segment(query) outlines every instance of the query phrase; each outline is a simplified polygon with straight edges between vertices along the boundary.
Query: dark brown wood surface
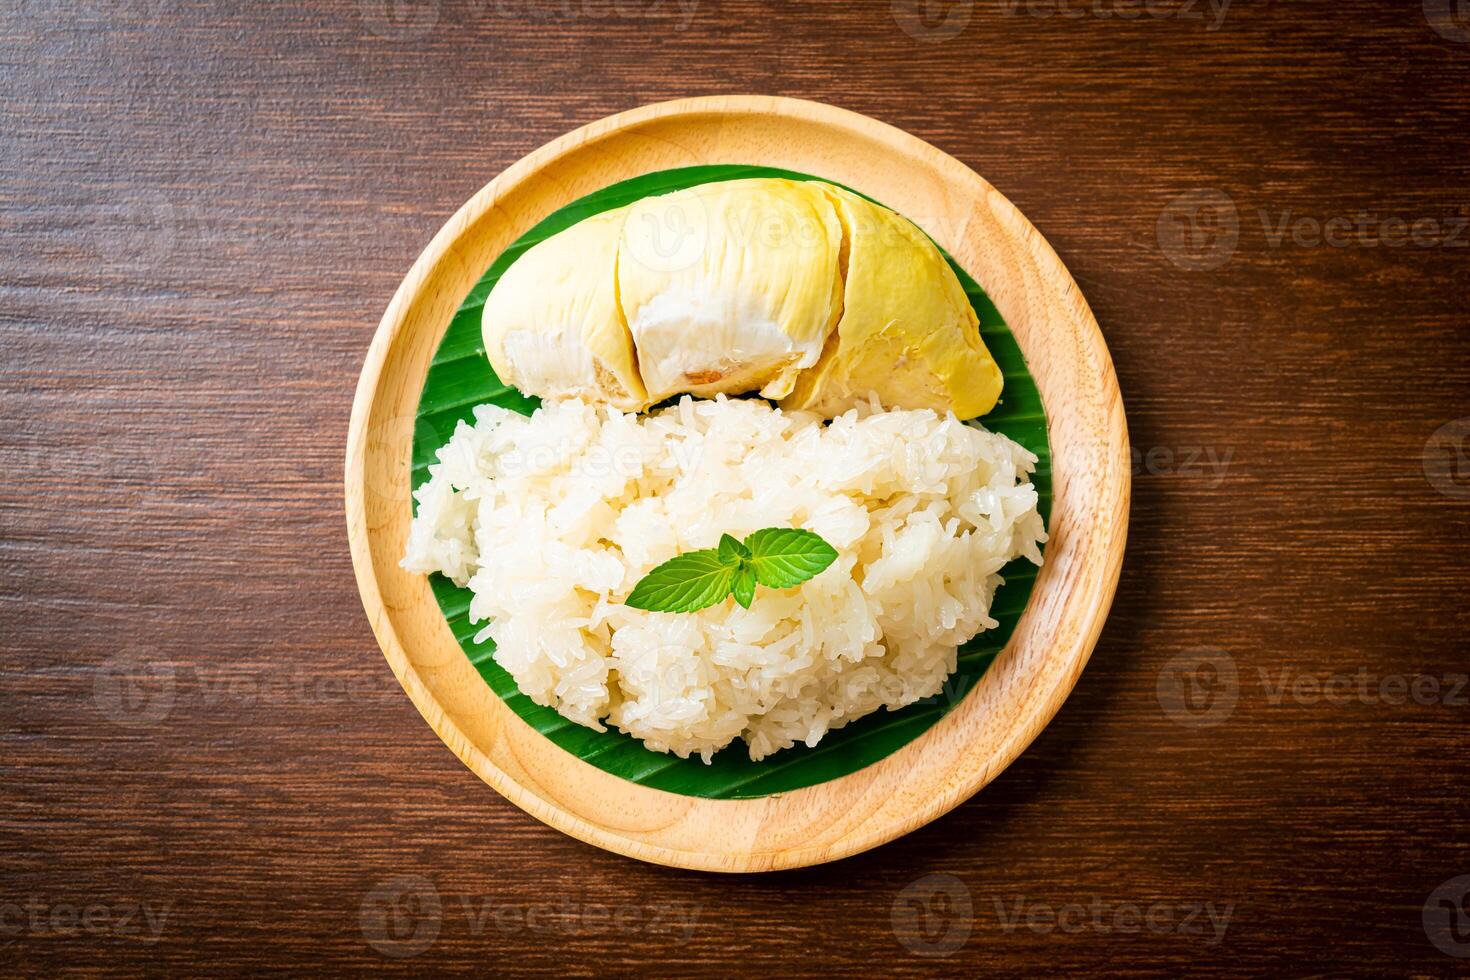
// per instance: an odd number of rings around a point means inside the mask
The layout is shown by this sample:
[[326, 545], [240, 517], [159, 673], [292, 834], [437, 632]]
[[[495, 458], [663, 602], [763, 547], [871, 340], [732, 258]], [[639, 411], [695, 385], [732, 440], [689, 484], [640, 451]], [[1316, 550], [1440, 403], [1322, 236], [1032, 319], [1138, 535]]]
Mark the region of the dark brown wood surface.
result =
[[[350, 0], [257, 4], [171, 0], [0, 0], [0, 973], [344, 971], [561, 975], [1005, 975], [1074, 972], [1446, 975], [1470, 969], [1470, 867], [1467, 657], [1470, 483], [1470, 15], [1458, 2], [1033, 0], [754, 3], [710, 0]], [[1112, 616], [1080, 685], [1049, 729], [996, 783], [939, 822], [875, 851], [826, 867], [750, 878], [674, 872], [607, 854], [543, 827], [481, 784], [435, 737], [391, 678], [360, 609], [347, 551], [339, 486], [350, 397], [377, 318], [413, 259], [446, 217], [497, 172], [553, 136], [617, 110], [687, 94], [782, 93], [831, 102], [898, 125], [961, 158], [1012, 198], [1063, 255], [1095, 310], [1116, 359], [1138, 461], [1129, 551]]]

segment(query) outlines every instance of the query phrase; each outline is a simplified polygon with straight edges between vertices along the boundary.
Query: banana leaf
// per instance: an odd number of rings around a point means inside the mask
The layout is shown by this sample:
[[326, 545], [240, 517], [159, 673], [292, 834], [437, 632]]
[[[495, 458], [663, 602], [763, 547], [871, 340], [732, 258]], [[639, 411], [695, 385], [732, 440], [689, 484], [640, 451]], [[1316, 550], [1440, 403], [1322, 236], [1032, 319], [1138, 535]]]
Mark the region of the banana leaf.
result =
[[[1009, 639], [1031, 593], [1036, 569], [1019, 559], [1003, 569], [1005, 584], [997, 591], [991, 612], [1000, 624], [959, 649], [958, 668], [941, 694], [891, 713], [884, 709], [828, 734], [814, 747], [797, 746], [752, 763], [741, 739], [715, 755], [711, 764], [650, 751], [634, 738], [614, 730], [599, 732], [578, 725], [527, 698], [493, 658], [494, 642], [475, 643], [474, 637], [484, 625], [469, 622], [470, 593], [438, 574], [431, 576], [432, 589], [447, 621], [467, 657], [493, 692], [524, 720], [560, 748], [609, 773], [662, 791], [704, 798], [745, 799], [786, 792], [845, 776], [884, 758], [922, 734], [953, 708], [973, 687]], [[490, 402], [529, 415], [540, 403], [497, 379], [485, 356], [479, 321], [485, 298], [503, 273], [531, 246], [587, 217], [651, 196], [714, 181], [767, 176], [805, 180], [822, 178], [786, 170], [748, 165], [716, 165], [675, 169], [647, 174], [609, 186], [563, 207], [536, 225], [498, 257], [462, 302], [434, 358], [418, 406], [413, 447], [414, 487], [427, 481], [436, 450], [448, 441], [460, 420], [471, 421], [474, 406]], [[1038, 391], [1015, 340], [997, 310], [980, 286], [945, 253], [977, 312], [984, 341], [1005, 375], [1002, 402], [979, 423], [1014, 439], [1040, 457], [1035, 481], [1043, 517], [1050, 523], [1051, 469], [1045, 416]]]

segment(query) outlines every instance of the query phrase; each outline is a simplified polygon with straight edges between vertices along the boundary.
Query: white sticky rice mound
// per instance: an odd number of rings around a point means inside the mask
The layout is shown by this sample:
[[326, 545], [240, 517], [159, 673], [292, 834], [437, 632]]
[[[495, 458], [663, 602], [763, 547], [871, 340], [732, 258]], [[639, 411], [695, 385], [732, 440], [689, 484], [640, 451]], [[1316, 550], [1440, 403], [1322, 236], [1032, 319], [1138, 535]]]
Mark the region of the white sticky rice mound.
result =
[[[781, 411], [760, 400], [696, 400], [686, 396], [676, 405], [642, 417], [578, 401], [548, 402], [529, 418], [489, 404], [475, 409], [476, 425], [461, 422], [420, 491], [403, 568], [444, 574], [472, 591], [471, 617], [496, 644], [495, 658], [527, 696], [580, 724], [603, 731], [605, 721], [660, 751], [705, 759], [740, 736], [755, 761], [799, 742], [814, 746], [824, 734], [883, 707], [893, 710], [939, 693], [956, 666], [957, 646], [996, 624], [988, 612], [1004, 564], [1021, 555], [1039, 566], [1045, 534], [1030, 476], [1037, 457], [1009, 439], [928, 411], [883, 411], [874, 401], [825, 424], [817, 415]], [[679, 553], [715, 547], [723, 532], [739, 538], [766, 527], [802, 527], [822, 535], [840, 554], [833, 566], [795, 589], [759, 589], [749, 611], [728, 599], [698, 613], [650, 613], [620, 604], [645, 573]]]

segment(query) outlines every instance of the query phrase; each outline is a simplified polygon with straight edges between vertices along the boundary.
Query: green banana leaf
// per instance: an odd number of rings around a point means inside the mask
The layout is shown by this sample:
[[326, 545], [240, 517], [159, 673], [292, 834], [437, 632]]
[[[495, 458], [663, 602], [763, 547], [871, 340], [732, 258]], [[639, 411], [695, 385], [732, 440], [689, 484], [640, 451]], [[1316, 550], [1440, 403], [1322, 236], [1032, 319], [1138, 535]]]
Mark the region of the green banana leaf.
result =
[[[814, 747], [798, 746], [753, 763], [740, 739], [715, 755], [711, 764], [650, 751], [634, 738], [617, 731], [598, 732], [575, 724], [526, 697], [493, 658], [494, 642], [475, 643], [473, 637], [484, 625], [469, 622], [470, 593], [442, 576], [430, 576], [434, 594], [463, 651], [495, 694], [522, 718], [558, 746], [606, 772], [662, 791], [704, 798], [745, 799], [789, 791], [845, 776], [884, 758], [923, 733], [960, 702], [980, 678], [1009, 639], [1032, 591], [1036, 569], [1019, 559], [1004, 568], [1005, 584], [998, 590], [991, 611], [1000, 624], [959, 649], [958, 670], [940, 695], [893, 712], [882, 710], [828, 734]], [[461, 420], [471, 421], [474, 406], [489, 402], [529, 415], [540, 403], [498, 380], [485, 357], [479, 321], [485, 298], [503, 273], [531, 246], [585, 218], [651, 196], [714, 181], [767, 176], [806, 180], [823, 178], [761, 166], [715, 165], [654, 172], [612, 185], [565, 206], [535, 226], [497, 258], [459, 308], [431, 364], [417, 413], [413, 450], [415, 489], [429, 478], [428, 467]], [[978, 315], [983, 339], [1005, 375], [1002, 403], [981, 420], [986, 428], [1005, 434], [1041, 457], [1035, 479], [1042, 516], [1049, 523], [1052, 495], [1049, 445], [1042, 402], [1018, 346], [996, 308], [976, 282], [946, 254]]]

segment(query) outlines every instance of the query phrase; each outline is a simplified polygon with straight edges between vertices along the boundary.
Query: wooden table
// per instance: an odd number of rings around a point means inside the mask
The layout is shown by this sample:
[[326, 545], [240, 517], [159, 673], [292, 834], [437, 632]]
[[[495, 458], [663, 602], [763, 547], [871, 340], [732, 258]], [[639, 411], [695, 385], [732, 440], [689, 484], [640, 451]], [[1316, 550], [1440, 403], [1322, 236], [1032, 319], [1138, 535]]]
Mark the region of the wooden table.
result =
[[[1022, 0], [848, 5], [660, 0], [376, 0], [245, 5], [178, 0], [0, 2], [0, 691], [0, 973], [364, 970], [549, 975], [1006, 975], [1066, 971], [1441, 975], [1464, 970], [1470, 949], [1467, 743], [1470, 526], [1470, 27], [1444, 2], [1213, 3]], [[798, 872], [739, 878], [675, 872], [608, 855], [539, 825], [483, 785], [434, 737], [389, 675], [360, 609], [345, 543], [339, 476], [352, 387], [379, 314], [415, 255], [458, 204], [515, 159], [567, 129], [634, 105], [687, 94], [776, 92], [829, 101], [901, 126], [960, 157], [1012, 198], [1060, 251], [1091, 302], [1116, 358], [1137, 458], [1130, 548], [1112, 618], [1076, 691], [1046, 733], [993, 785], [936, 824], [859, 858]]]

